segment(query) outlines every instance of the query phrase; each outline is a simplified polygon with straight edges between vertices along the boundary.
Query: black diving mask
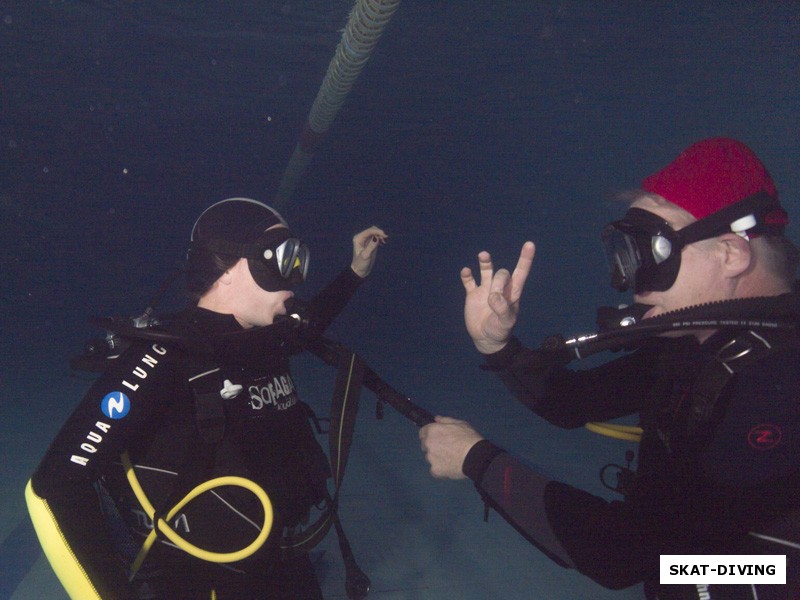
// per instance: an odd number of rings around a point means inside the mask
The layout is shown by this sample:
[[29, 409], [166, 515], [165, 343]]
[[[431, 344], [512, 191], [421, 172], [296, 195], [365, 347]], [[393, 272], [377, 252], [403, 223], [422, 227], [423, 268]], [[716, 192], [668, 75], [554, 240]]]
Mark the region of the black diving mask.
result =
[[259, 286], [267, 291], [275, 291], [288, 290], [304, 282], [307, 276], [310, 259], [310, 253], [307, 245], [299, 239], [292, 236], [288, 229], [280, 228], [267, 231], [253, 244], [248, 253], [243, 255], [248, 261], [248, 265], [254, 279]]
[[633, 287], [636, 292], [667, 290], [672, 286], [680, 269], [680, 256], [682, 248], [686, 244], [671, 227], [668, 222], [651, 212], [636, 208], [631, 208], [623, 219], [607, 225], [603, 230], [601, 236], [611, 271], [611, 286], [620, 291], [625, 291]]
[[648, 291], [664, 291], [670, 289], [676, 280], [681, 264], [681, 252], [688, 244], [733, 232], [749, 241], [749, 235], [779, 233], [783, 225], [775, 225], [766, 221], [765, 216], [775, 205], [776, 199], [764, 192], [759, 192], [675, 231], [666, 220], [647, 210], [636, 208], [630, 208], [623, 219], [606, 225], [601, 235], [611, 273], [611, 285], [620, 292], [632, 288], [637, 293]]
[[252, 277], [261, 288], [271, 292], [289, 290], [306, 280], [310, 259], [310, 252], [307, 245], [292, 235], [286, 227], [280, 227], [266, 231], [253, 243], [239, 243], [216, 239], [203, 241], [202, 245], [213, 252], [246, 258]]

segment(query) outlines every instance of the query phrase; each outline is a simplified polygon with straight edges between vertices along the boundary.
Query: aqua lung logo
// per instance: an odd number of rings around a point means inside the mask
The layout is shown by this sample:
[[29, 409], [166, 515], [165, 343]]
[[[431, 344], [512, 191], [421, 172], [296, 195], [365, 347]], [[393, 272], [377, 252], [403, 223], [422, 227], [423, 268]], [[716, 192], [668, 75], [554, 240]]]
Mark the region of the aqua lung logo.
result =
[[119, 391], [115, 391], [106, 395], [101, 402], [101, 409], [104, 415], [110, 419], [115, 420], [124, 418], [128, 413], [130, 409], [130, 401], [127, 395]]
[[[70, 461], [81, 466], [86, 466], [89, 462], [89, 456], [98, 452], [102, 443], [109, 433], [112, 427], [112, 423], [101, 420], [97, 420], [83, 439], [80, 445], [80, 453], [72, 454]], [[119, 383], [135, 393], [141, 385], [135, 380], [144, 381], [159, 363], [159, 358], [167, 353], [166, 348], [154, 344], [133, 368], [127, 379], [123, 378]], [[120, 391], [114, 391], [105, 395], [99, 404], [102, 415], [112, 422], [125, 418], [131, 409], [132, 401], [127, 395]]]

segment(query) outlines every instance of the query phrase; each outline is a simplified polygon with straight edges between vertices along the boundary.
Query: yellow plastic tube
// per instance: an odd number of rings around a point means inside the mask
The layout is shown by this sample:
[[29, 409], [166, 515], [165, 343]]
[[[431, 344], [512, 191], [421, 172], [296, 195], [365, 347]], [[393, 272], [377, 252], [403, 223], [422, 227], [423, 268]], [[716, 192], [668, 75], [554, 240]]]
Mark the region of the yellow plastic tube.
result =
[[605, 436], [624, 441], [640, 442], [643, 431], [641, 427], [611, 423], [597, 422], [590, 422], [585, 424], [586, 428], [591, 431]]
[[[218, 477], [205, 482], [195, 487], [167, 513], [166, 518], [154, 519], [155, 510], [141, 486], [126, 452], [121, 457], [128, 481], [144, 511], [154, 522], [154, 528], [148, 536], [138, 554], [131, 569], [131, 580], [135, 576], [149, 551], [157, 539], [157, 529], [178, 548], [199, 559], [216, 563], [227, 563], [242, 560], [252, 555], [264, 544], [271, 530], [273, 519], [272, 505], [266, 492], [256, 483], [245, 478], [233, 476]], [[201, 494], [218, 487], [235, 486], [244, 488], [253, 493], [261, 502], [264, 512], [264, 520], [258, 536], [247, 546], [238, 551], [223, 553], [208, 551], [194, 545], [182, 538], [168, 523], [183, 507]]]

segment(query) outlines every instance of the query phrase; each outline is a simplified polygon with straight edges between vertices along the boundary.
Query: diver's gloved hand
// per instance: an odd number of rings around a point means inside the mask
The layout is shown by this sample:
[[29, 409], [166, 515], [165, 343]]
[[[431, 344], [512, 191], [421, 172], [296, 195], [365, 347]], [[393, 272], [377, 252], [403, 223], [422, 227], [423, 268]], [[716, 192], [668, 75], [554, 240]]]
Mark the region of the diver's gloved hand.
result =
[[467, 330], [478, 350], [485, 355], [500, 351], [508, 342], [519, 312], [519, 302], [535, 253], [535, 245], [529, 241], [522, 246], [519, 259], [513, 273], [509, 273], [507, 269], [501, 269], [494, 273], [490, 254], [485, 251], [479, 252], [480, 284], [476, 284], [471, 271], [468, 267], [463, 268], [460, 274], [466, 293], [464, 314]]
[[356, 234], [353, 238], [353, 259], [351, 265], [351, 269], [359, 276], [363, 278], [367, 277], [373, 268], [377, 255], [378, 246], [386, 243], [388, 236], [383, 230], [375, 226], [373, 226]]

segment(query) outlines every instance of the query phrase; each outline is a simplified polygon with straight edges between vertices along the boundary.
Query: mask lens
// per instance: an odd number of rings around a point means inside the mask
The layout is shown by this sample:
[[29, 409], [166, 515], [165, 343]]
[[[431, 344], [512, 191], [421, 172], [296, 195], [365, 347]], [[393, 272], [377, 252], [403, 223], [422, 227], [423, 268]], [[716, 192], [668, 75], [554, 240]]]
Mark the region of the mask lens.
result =
[[680, 266], [680, 243], [668, 223], [653, 213], [641, 209], [631, 208], [622, 220], [607, 225], [602, 234], [603, 241], [612, 275], [611, 280], [612, 287], [620, 291], [626, 291], [632, 287], [638, 294], [645, 291], [665, 291], [673, 285]]
[[304, 281], [307, 275], [310, 255], [308, 248], [301, 240], [291, 237], [288, 230], [284, 228], [266, 232], [259, 243], [261, 249], [258, 254], [258, 258], [249, 260], [250, 269], [257, 284], [267, 291], [273, 291], [288, 290]]
[[309, 251], [306, 245], [296, 238], [289, 238], [277, 247], [275, 254], [277, 266], [282, 277], [286, 279], [292, 278], [297, 272], [300, 276], [301, 280], [305, 280], [308, 268]]
[[660, 264], [667, 260], [671, 254], [672, 246], [671, 242], [666, 238], [659, 235], [651, 237], [651, 246], [652, 254], [656, 264]]
[[294, 269], [299, 273], [304, 282], [307, 276], [310, 260], [310, 253], [309, 249], [306, 245], [301, 243], [299, 247], [295, 261]]
[[280, 274], [283, 278], [288, 278], [293, 268], [293, 263], [296, 256], [296, 252], [297, 246], [293, 242], [297, 241], [290, 238], [279, 245], [276, 250], [275, 254], [275, 258]]
[[626, 291], [633, 283], [637, 272], [642, 263], [642, 257], [637, 241], [635, 237], [617, 228], [612, 224], [605, 228], [602, 236], [608, 262], [612, 277], [612, 286], [620, 291]]

